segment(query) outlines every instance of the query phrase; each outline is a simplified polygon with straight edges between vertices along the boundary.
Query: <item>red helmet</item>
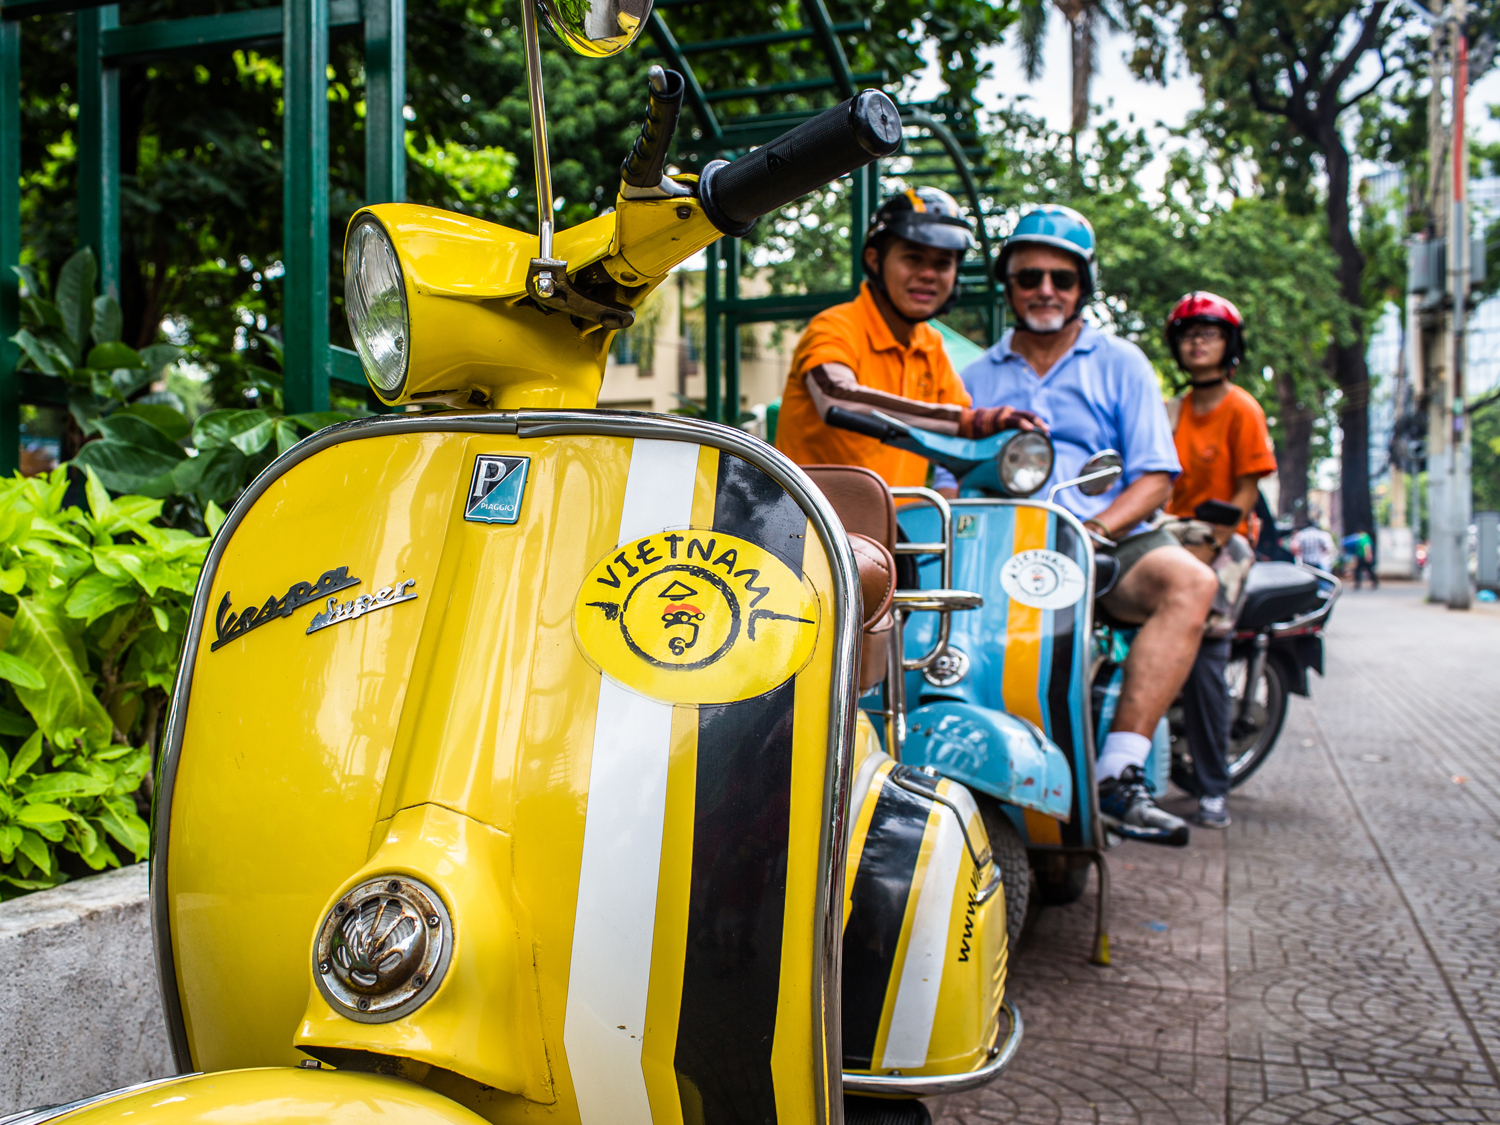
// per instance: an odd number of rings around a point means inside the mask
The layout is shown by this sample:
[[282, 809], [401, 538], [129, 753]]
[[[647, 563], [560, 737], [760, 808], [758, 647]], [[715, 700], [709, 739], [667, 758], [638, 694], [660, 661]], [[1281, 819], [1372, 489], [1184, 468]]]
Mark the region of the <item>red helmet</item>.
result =
[[1181, 366], [1179, 347], [1181, 335], [1189, 325], [1196, 323], [1218, 324], [1226, 328], [1228, 336], [1225, 358], [1231, 369], [1240, 363], [1244, 355], [1243, 317], [1233, 303], [1215, 294], [1203, 291], [1196, 291], [1187, 294], [1175, 305], [1168, 317], [1166, 327], [1166, 339], [1175, 358]]

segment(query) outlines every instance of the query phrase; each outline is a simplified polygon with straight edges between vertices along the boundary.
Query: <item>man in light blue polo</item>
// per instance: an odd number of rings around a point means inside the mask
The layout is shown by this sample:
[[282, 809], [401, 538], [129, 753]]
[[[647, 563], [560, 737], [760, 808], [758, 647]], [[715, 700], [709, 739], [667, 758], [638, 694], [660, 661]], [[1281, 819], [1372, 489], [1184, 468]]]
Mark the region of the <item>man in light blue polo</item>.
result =
[[1142, 772], [1154, 730], [1191, 670], [1218, 584], [1212, 570], [1186, 551], [1166, 530], [1152, 530], [1148, 520], [1166, 502], [1180, 467], [1160, 387], [1151, 365], [1137, 346], [1084, 323], [1079, 316], [1095, 284], [1095, 238], [1089, 221], [1068, 207], [1044, 206], [1025, 213], [1002, 248], [996, 271], [1018, 325], [961, 374], [976, 408], [1003, 405], [1035, 412], [1048, 426], [1057, 452], [1052, 482], [1076, 477], [1088, 457], [1109, 448], [1122, 454], [1125, 472], [1110, 490], [1095, 498], [1069, 488], [1057, 500], [1075, 514], [1095, 537], [1095, 547], [1119, 561], [1119, 580], [1099, 604], [1114, 618], [1140, 626], [1126, 663], [1119, 702], [1096, 767], [1102, 816], [1129, 836], [1181, 846], [1189, 839], [1185, 823], [1155, 805]]

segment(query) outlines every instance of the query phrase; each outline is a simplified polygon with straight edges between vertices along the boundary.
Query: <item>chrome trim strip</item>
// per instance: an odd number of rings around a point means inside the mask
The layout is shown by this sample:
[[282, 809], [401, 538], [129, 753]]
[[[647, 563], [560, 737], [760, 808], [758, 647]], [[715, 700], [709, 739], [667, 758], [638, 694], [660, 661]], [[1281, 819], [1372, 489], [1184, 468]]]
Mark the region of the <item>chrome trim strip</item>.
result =
[[972, 1090], [989, 1083], [999, 1076], [1013, 1060], [1025, 1032], [1020, 1010], [1007, 998], [1001, 1005], [1010, 1019], [1010, 1030], [991, 1058], [977, 1070], [957, 1075], [934, 1075], [920, 1076], [843, 1074], [844, 1087], [847, 1092], [926, 1098]]
[[826, 1107], [818, 1107], [818, 1125], [843, 1125], [842, 1099], [834, 1075], [826, 1072], [824, 1059], [841, 1059], [841, 952], [847, 806], [857, 705], [856, 673], [861, 620], [851, 608], [860, 604], [858, 571], [847, 536], [828, 501], [802, 470], [766, 443], [734, 427], [687, 418], [625, 411], [545, 411], [516, 413], [389, 415], [340, 423], [308, 437], [272, 462], [240, 496], [214, 539], [197, 586], [163, 740], [152, 819], [151, 904], [155, 953], [164, 1010], [175, 1062], [183, 1072], [193, 1069], [173, 961], [167, 893], [170, 813], [199, 638], [208, 615], [208, 594], [228, 543], [254, 503], [287, 471], [327, 448], [347, 440], [390, 435], [435, 432], [514, 434], [524, 437], [582, 434], [653, 439], [673, 439], [708, 445], [741, 457], [771, 477], [801, 505], [828, 556], [834, 581], [835, 623], [828, 745], [829, 764], [823, 797], [824, 827], [818, 862], [824, 881], [814, 927], [814, 942], [823, 955], [814, 962], [813, 1033], [827, 1046], [812, 1057], [816, 1085], [828, 1091]]
[[995, 874], [989, 883], [975, 895], [975, 905], [982, 905], [990, 899], [1003, 885], [1003, 877], [997, 866]]
[[150, 1088], [179, 1081], [184, 1078], [196, 1076], [200, 1071], [192, 1074], [181, 1074], [163, 1078], [153, 1079], [61, 1104], [33, 1108], [0, 1118], [0, 1125], [34, 1125], [53, 1120], [73, 1111], [110, 1099], [128, 1095]]

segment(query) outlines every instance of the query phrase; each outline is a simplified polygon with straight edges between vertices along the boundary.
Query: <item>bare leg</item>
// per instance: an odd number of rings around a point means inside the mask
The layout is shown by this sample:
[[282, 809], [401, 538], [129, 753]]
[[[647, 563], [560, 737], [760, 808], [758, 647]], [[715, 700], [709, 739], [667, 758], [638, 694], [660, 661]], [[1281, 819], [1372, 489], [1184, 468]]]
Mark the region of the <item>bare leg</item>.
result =
[[1158, 722], [1182, 688], [1193, 664], [1218, 585], [1214, 572], [1181, 547], [1161, 547], [1145, 555], [1123, 577], [1114, 600], [1121, 618], [1142, 621], [1125, 663], [1122, 688], [1111, 730], [1152, 737]]

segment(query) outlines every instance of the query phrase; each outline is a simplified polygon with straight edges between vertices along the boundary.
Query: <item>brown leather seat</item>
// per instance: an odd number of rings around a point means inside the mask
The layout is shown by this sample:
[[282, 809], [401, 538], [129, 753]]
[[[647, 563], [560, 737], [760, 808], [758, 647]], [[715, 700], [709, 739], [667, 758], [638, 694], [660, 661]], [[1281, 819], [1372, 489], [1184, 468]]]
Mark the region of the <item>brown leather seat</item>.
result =
[[896, 514], [893, 499], [885, 481], [870, 470], [852, 466], [804, 466], [804, 470], [827, 498], [847, 531], [859, 570], [863, 607], [863, 638], [859, 674], [861, 693], [882, 682], [887, 672], [894, 621], [890, 608], [895, 589], [895, 561], [891, 551], [896, 541]]

